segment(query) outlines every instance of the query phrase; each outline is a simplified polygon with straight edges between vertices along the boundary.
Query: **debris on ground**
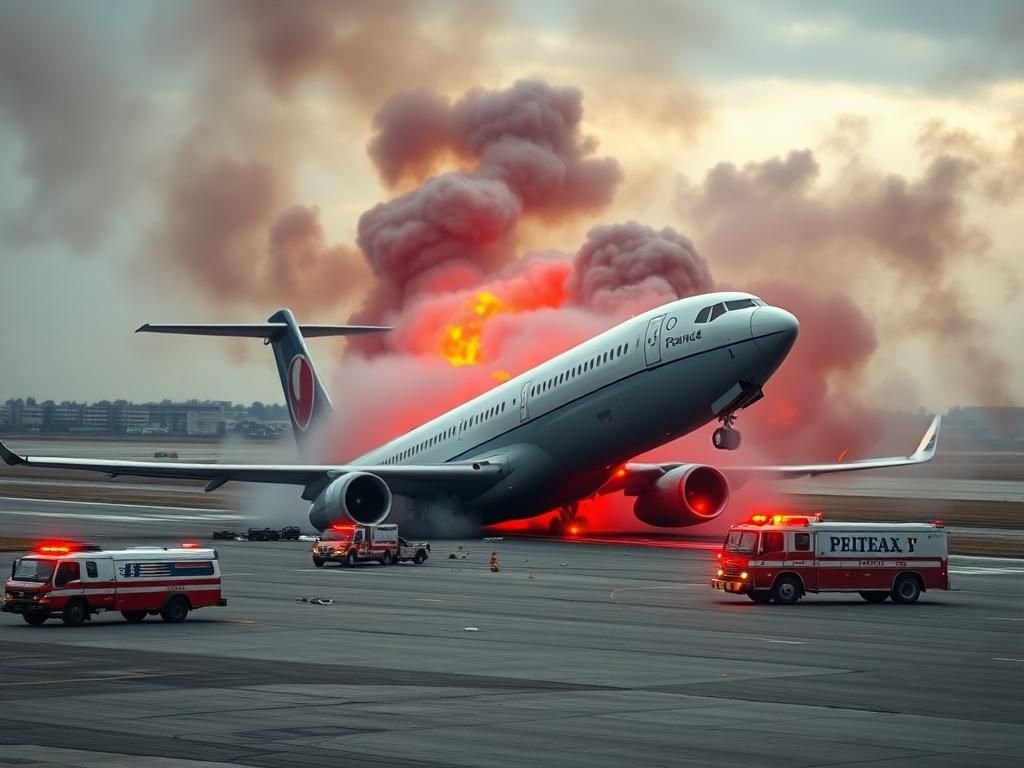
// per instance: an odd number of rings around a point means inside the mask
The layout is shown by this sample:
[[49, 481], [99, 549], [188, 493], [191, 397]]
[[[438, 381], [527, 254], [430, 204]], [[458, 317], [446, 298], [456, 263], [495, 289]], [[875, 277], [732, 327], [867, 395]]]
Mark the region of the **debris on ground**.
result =
[[300, 602], [305, 603], [319, 605], [334, 605], [334, 600], [330, 598], [304, 596], [302, 597], [296, 598], [296, 602]]
[[464, 560], [468, 558], [469, 554], [468, 550], [465, 550], [462, 545], [459, 545], [456, 551], [449, 554], [449, 559], [457, 559]]
[[320, 540], [318, 536], [303, 535], [299, 526], [287, 526], [281, 529], [261, 528], [250, 528], [244, 533], [227, 530], [213, 531], [212, 540], [257, 541], [315, 541]]
[[482, 541], [487, 542], [499, 542], [504, 540], [504, 537], [486, 537], [482, 539]]

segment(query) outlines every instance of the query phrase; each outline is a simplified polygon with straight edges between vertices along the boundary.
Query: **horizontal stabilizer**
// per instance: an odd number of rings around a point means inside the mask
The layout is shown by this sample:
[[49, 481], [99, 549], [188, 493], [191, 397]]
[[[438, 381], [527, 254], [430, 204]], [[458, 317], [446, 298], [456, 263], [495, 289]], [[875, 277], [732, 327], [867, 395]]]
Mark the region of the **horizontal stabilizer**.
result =
[[[288, 330], [287, 323], [267, 322], [269, 323], [236, 324], [144, 324], [135, 332], [212, 336], [260, 338], [270, 340], [278, 339]], [[391, 327], [379, 326], [349, 325], [298, 325], [298, 329], [305, 338], [357, 335], [390, 331]]]

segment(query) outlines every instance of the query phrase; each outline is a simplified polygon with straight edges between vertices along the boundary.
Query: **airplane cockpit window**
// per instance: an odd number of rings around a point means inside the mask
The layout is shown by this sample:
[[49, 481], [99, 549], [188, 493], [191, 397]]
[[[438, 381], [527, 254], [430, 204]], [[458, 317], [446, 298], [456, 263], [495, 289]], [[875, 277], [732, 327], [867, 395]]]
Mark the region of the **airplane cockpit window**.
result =
[[755, 307], [757, 306], [752, 299], [747, 298], [745, 299], [735, 300], [726, 302], [726, 307], [729, 311]]
[[711, 313], [709, 318], [709, 322], [713, 321], [723, 314], [727, 311], [723, 303], [719, 303], [712, 308]]
[[695, 319], [695, 323], [704, 323], [708, 321], [708, 318], [711, 311], [712, 307], [703, 307], [698, 314]]

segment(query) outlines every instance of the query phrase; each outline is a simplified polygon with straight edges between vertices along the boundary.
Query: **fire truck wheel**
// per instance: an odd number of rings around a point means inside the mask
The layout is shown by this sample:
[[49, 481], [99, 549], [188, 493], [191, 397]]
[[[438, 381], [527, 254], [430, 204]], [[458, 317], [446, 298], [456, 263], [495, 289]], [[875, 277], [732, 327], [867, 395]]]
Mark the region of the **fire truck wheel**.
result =
[[81, 626], [85, 621], [88, 615], [86, 607], [82, 600], [73, 600], [67, 604], [63, 612], [62, 617], [63, 623], [68, 626], [75, 627]]
[[314, 557], [312, 560], [315, 567], [319, 568], [323, 567], [324, 563], [324, 559]]
[[772, 595], [770, 591], [758, 590], [756, 591], [752, 591], [747, 593], [748, 598], [756, 604], [767, 604], [772, 600]]
[[354, 552], [349, 551], [346, 556], [344, 560], [344, 565], [348, 567], [354, 567], [356, 563], [356, 557]]
[[863, 599], [870, 603], [883, 603], [889, 596], [889, 592], [881, 591], [862, 591], [858, 593]]
[[909, 604], [917, 601], [921, 592], [921, 584], [919, 578], [913, 574], [903, 574], [896, 579], [891, 594], [893, 601], [902, 604]]
[[799, 582], [796, 577], [786, 575], [778, 578], [775, 582], [771, 590], [771, 596], [775, 603], [779, 604], [788, 605], [794, 604], [801, 598], [801, 587]]
[[26, 613], [21, 615], [25, 622], [32, 626], [41, 626], [48, 618], [47, 614], [43, 613]]
[[166, 604], [160, 614], [162, 619], [169, 623], [177, 623], [185, 620], [189, 612], [189, 606], [187, 601], [184, 597], [178, 596], [173, 596]]
[[426, 554], [421, 550], [416, 553], [414, 560], [415, 565], [421, 565], [426, 559]]
[[144, 610], [128, 610], [126, 611], [121, 611], [123, 618], [128, 621], [135, 623], [143, 621], [147, 617], [147, 612]]
[[392, 555], [390, 551], [385, 551], [384, 555], [383, 555], [381, 560], [381, 564], [385, 566], [389, 566], [393, 561]]

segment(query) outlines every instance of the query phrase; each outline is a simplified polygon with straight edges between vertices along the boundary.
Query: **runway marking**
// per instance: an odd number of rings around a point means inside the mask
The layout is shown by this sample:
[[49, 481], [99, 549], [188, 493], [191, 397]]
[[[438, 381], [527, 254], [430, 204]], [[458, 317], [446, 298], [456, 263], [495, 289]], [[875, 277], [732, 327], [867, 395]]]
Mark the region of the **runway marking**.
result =
[[156, 673], [125, 675], [55, 679], [36, 681], [28, 681], [0, 683], [0, 687], [11, 687], [44, 685], [68, 683], [96, 682], [163, 677], [190, 675], [194, 672], [168, 672], [166, 673]]
[[775, 639], [765, 639], [766, 642], [771, 643], [779, 644], [798, 645], [806, 644], [806, 641], [798, 641]]
[[1024, 574], [1024, 568], [968, 568], [964, 569], [954, 568], [950, 568], [950, 573], [958, 576], [990, 575]]
[[1024, 618], [1016, 617], [988, 617], [989, 620], [1000, 621], [1024, 621]]
[[30, 516], [37, 517], [111, 521], [126, 523], [158, 523], [192, 521], [205, 521], [210, 522], [242, 519], [240, 515], [230, 514], [192, 515], [165, 515], [143, 516], [119, 515], [107, 515], [94, 513], [25, 511], [19, 510], [0, 510], [0, 516], [7, 515]]
[[445, 601], [441, 599], [416, 598], [415, 601], [421, 602], [440, 603]]
[[993, 660], [1001, 661], [1014, 662], [1024, 663], [1024, 659], [1011, 658], [1003, 657], [993, 657]]
[[12, 497], [0, 496], [0, 501], [32, 502], [46, 504], [62, 504], [113, 507], [121, 507], [139, 509], [148, 509], [170, 511], [211, 512], [217, 513], [224, 511], [217, 508], [200, 508], [123, 503], [83, 501], [79, 500], [41, 499], [29, 497]]

